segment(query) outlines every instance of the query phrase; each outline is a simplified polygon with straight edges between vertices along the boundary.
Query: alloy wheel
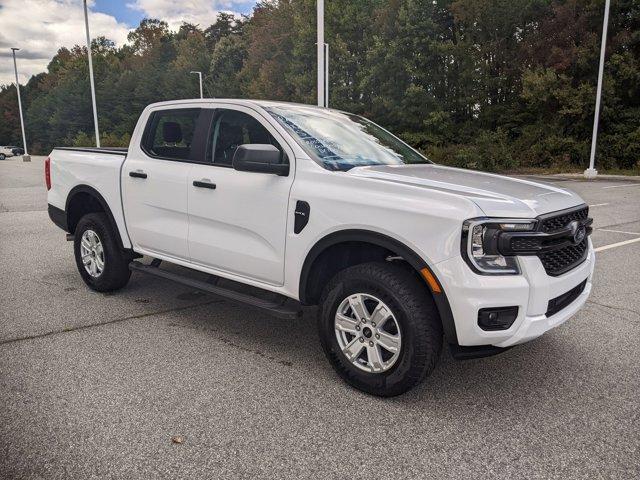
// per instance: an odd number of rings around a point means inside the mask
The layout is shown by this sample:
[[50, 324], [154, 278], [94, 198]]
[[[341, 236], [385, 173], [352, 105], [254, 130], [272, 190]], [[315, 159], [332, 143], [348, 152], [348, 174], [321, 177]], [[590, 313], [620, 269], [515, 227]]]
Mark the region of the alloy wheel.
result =
[[369, 373], [379, 373], [387, 371], [395, 364], [399, 357], [401, 349], [401, 331], [397, 320], [391, 309], [380, 299], [372, 295], [364, 293], [356, 293], [349, 296], [342, 301], [336, 311], [334, 323], [335, 334], [340, 348], [345, 357], [356, 367]]
[[100, 276], [104, 270], [105, 264], [104, 248], [99, 237], [95, 231], [88, 229], [82, 235], [80, 245], [80, 252], [84, 268], [91, 277], [96, 278]]

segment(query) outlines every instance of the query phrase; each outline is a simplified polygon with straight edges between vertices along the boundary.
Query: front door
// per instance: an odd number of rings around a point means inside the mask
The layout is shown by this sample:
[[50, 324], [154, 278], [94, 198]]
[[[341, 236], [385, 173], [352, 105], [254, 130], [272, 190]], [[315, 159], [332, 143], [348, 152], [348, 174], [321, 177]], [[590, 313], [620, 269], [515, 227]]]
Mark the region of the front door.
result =
[[193, 164], [190, 173], [188, 198], [189, 210], [189, 248], [192, 262], [217, 270], [275, 285], [282, 285], [284, 281], [284, 262], [289, 194], [293, 180], [294, 165], [290, 165], [289, 176], [279, 176], [271, 174], [235, 171], [232, 166], [233, 155], [238, 146], [244, 144], [271, 144], [281, 149], [281, 162], [289, 162], [294, 154], [278, 133], [259, 112], [247, 107], [216, 108], [210, 128], [207, 154], [208, 164]]

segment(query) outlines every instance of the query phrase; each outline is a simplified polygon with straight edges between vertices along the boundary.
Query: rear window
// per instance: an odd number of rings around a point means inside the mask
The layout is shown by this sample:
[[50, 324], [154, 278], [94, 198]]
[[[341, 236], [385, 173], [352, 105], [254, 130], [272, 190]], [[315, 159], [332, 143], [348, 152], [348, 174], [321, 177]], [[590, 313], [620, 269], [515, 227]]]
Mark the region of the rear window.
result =
[[143, 145], [144, 149], [149, 155], [162, 158], [181, 160], [193, 160], [193, 143], [196, 126], [201, 109], [181, 109], [179, 110], [164, 110], [153, 113], [149, 121]]

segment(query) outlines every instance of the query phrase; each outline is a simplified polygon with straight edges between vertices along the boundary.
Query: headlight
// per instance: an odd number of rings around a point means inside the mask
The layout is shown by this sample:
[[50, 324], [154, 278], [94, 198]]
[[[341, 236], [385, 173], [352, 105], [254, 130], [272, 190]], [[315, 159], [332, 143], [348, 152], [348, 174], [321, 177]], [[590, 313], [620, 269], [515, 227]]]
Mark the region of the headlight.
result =
[[513, 275], [521, 273], [516, 256], [503, 256], [498, 251], [498, 238], [501, 232], [514, 232], [533, 231], [536, 226], [536, 220], [504, 219], [488, 219], [473, 219], [465, 221], [463, 225], [461, 250], [463, 257], [469, 266], [477, 273], [487, 275]]

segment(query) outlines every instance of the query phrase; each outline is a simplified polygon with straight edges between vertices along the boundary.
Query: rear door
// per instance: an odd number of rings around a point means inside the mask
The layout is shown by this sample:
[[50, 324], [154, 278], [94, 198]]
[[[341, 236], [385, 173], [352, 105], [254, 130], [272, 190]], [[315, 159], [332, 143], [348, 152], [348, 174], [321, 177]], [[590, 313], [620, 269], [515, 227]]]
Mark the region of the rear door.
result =
[[199, 108], [170, 108], [164, 107], [150, 114], [139, 148], [130, 148], [122, 172], [122, 191], [127, 228], [135, 250], [149, 255], [169, 257], [185, 261], [189, 261], [188, 240], [188, 175], [193, 161], [204, 161], [204, 138], [209, 125], [211, 111]]
[[282, 285], [284, 281], [284, 260], [289, 196], [295, 169], [291, 164], [288, 177], [262, 173], [235, 171], [232, 166], [233, 155], [238, 146], [244, 144], [271, 144], [281, 149], [281, 162], [292, 163], [294, 153], [277, 131], [260, 112], [248, 107], [226, 105], [215, 109], [207, 139], [207, 163], [193, 165], [190, 173], [188, 197], [189, 211], [189, 248], [192, 262], [217, 270], [275, 285]]

